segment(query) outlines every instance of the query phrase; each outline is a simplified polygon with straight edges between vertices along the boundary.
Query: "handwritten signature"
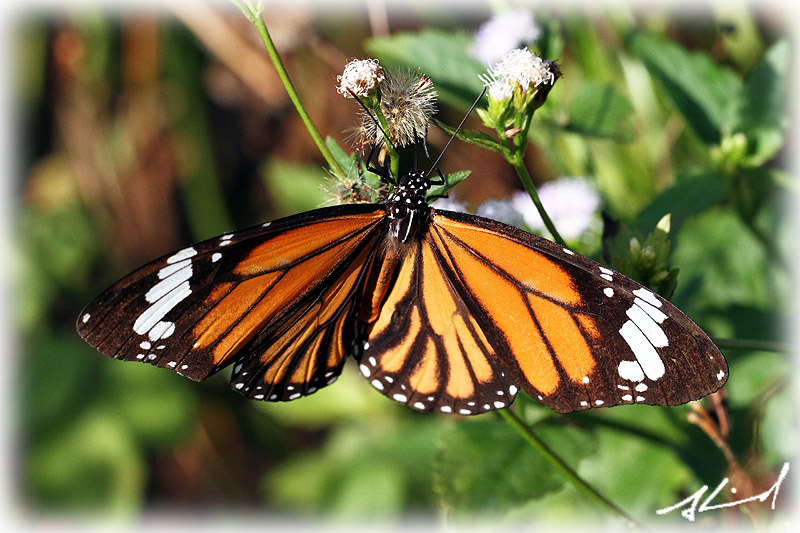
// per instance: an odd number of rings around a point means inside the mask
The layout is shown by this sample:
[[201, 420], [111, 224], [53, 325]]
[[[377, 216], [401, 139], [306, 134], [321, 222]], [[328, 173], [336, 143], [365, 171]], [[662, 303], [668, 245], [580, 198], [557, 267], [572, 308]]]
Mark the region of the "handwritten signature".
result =
[[[657, 510], [656, 513], [660, 515], [666, 514], [678, 509], [685, 507], [680, 514], [687, 520], [691, 522], [695, 521], [696, 513], [736, 506], [753, 501], [765, 502], [772, 494], [772, 509], [775, 510], [775, 502], [781, 485], [789, 471], [789, 463], [785, 462], [782, 467], [777, 480], [769, 489], [757, 495], [739, 500], [711, 505], [710, 504], [718, 495], [727, 484], [729, 479], [725, 477], [722, 481], [710, 495], [700, 504], [700, 500], [709, 488], [707, 484], [688, 497], [673, 506]], [[730, 490], [735, 493], [735, 487]]]

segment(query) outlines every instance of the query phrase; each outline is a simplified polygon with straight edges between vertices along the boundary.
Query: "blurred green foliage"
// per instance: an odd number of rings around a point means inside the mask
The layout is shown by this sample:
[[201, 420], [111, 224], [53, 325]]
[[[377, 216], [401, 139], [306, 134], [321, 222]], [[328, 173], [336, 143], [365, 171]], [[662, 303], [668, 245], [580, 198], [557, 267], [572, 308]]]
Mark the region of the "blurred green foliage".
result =
[[[82, 306], [118, 277], [147, 260], [192, 241], [275, 217], [313, 208], [325, 201], [326, 170], [288, 107], [254, 97], [184, 24], [171, 18], [114, 17], [90, 12], [19, 20], [15, 36], [21, 135], [15, 310], [21, 343], [17, 411], [22, 498], [36, 512], [78, 511], [136, 513], [152, 508], [255, 509], [284, 514], [367, 520], [443, 513], [454, 520], [490, 515], [494, 523], [603, 524], [613, 519], [570, 486], [507, 426], [491, 415], [466, 419], [413, 413], [376, 393], [348, 367], [338, 384], [292, 404], [256, 405], [229, 391], [223, 375], [198, 385], [157, 368], [105, 359], [79, 340], [72, 324]], [[609, 259], [625, 261], [631, 235], [647, 236], [666, 213], [673, 221], [662, 259], [679, 271], [674, 301], [715, 337], [780, 342], [789, 309], [789, 232], [782, 200], [796, 188], [781, 166], [788, 125], [787, 82], [790, 48], [781, 33], [747, 12], [737, 13], [735, 31], [718, 31], [730, 20], [721, 14], [686, 25], [680, 14], [661, 11], [635, 13], [616, 7], [589, 17], [573, 10], [562, 18], [535, 13], [544, 34], [532, 49], [558, 62], [564, 74], [532, 122], [531, 174], [590, 176], [602, 192], [605, 210], [620, 228], [603, 243]], [[654, 514], [705, 484], [714, 486], [734, 468], [705, 432], [687, 421], [688, 407], [662, 408], [633, 406], [560, 416], [522, 397], [516, 405], [523, 418], [589, 482], [644, 524], [673, 524], [680, 516]], [[421, 11], [403, 32], [369, 38], [365, 23], [323, 17], [298, 20], [267, 12], [267, 26], [286, 37], [286, 62], [323, 133], [345, 170], [356, 169], [340, 131], [355, 121], [355, 106], [344, 113], [332, 80], [348, 55], [374, 54], [387, 66], [415, 68], [432, 78], [440, 94], [444, 122], [457, 122], [481, 88], [483, 66], [469, 55], [473, 30], [483, 18], [453, 19], [443, 28]], [[730, 448], [756, 489], [768, 487], [797, 442], [788, 353], [725, 346], [731, 372], [726, 390]], [[500, 166], [476, 167], [455, 191], [492, 191]], [[704, 515], [713, 524], [750, 521], [740, 507]], [[235, 12], [214, 22], [253, 32]], [[773, 518], [766, 506], [753, 506], [758, 519]], [[323, 58], [342, 58], [341, 64], [323, 66]], [[578, 251], [601, 258], [598, 246]], [[459, 165], [442, 162], [445, 171], [463, 170]], [[291, 41], [292, 31], [313, 38]]]

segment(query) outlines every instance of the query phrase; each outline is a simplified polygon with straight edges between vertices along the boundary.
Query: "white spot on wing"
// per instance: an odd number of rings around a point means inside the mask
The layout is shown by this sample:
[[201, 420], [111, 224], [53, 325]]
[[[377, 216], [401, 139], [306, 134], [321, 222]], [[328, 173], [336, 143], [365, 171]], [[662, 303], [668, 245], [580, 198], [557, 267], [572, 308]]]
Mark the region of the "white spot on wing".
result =
[[407, 402], [408, 398], [405, 395], [397, 393], [392, 396], [393, 399], [399, 402], [403, 402], [403, 403]]
[[192, 247], [188, 247], [178, 252], [172, 256], [167, 259], [167, 263], [170, 264], [187, 259], [196, 255], [197, 251]]
[[601, 266], [599, 268], [600, 272], [607, 275], [612, 275], [613, 273], [614, 272], [609, 269], [605, 267]]
[[660, 324], [664, 322], [667, 318], [667, 316], [659, 310], [643, 300], [639, 298], [634, 299], [634, 304], [640, 308], [648, 314], [655, 321]]
[[613, 281], [613, 277], [611, 275], [607, 274], [601, 274], [600, 277], [608, 281]]
[[658, 324], [640, 307], [636, 305], [632, 305], [626, 312], [627, 315], [642, 332], [646, 336], [648, 341], [655, 347], [664, 347], [668, 346], [668, 339]]
[[493, 404], [495, 408], [499, 409], [505, 407], [505, 403], [500, 401], [495, 401]]
[[170, 267], [166, 267], [159, 272], [159, 277], [161, 281], [148, 290], [145, 296], [146, 301], [151, 304], [157, 301], [177, 287], [191, 278], [193, 270], [190, 262], [188, 260], [183, 267], [172, 272], [165, 276], [160, 275], [163, 271]]
[[211, 259], [214, 263], [218, 261], [222, 258], [222, 254], [218, 252], [214, 252], [216, 253], [212, 254], [212, 258]]
[[175, 330], [175, 324], [172, 322], [164, 321], [160, 321], [153, 326], [150, 330], [148, 336], [153, 342], [163, 339], [167, 338], [173, 334]]
[[185, 281], [146, 309], [137, 319], [134, 324], [133, 329], [136, 333], [142, 335], [149, 331], [171, 310], [192, 293], [188, 281]]
[[[625, 360], [627, 361], [621, 361], [618, 366], [618, 374], [624, 379], [635, 382], [641, 382], [644, 378], [644, 373], [638, 362]], [[625, 386], [625, 390], [629, 389]], [[624, 386], [620, 386], [621, 389]]]
[[384, 388], [384, 384], [377, 379], [373, 379], [371, 383], [375, 388], [379, 390], [383, 390]]
[[645, 375], [652, 380], [656, 380], [663, 376], [665, 369], [663, 362], [656, 351], [647, 338], [637, 326], [630, 320], [625, 322], [619, 332], [631, 349]]
[[147, 350], [151, 348], [151, 343], [147, 341], [144, 341], [140, 343], [140, 348]]
[[416, 408], [422, 410], [425, 408], [424, 404], [420, 402], [415, 402], [412, 406]]
[[639, 297], [644, 300], [648, 303], [656, 307], [661, 307], [662, 304], [651, 291], [643, 287], [641, 287], [633, 291], [634, 295]]
[[567, 248], [562, 248], [562, 249], [566, 254], [570, 255], [574, 255], [574, 252]]
[[450, 406], [446, 406], [446, 405], [440, 407], [441, 412], [448, 413], [452, 412], [452, 408]]
[[469, 415], [472, 413], [471, 410], [467, 409], [460, 409], [459, 412], [460, 414], [465, 415]]
[[605, 287], [607, 288], [604, 288], [603, 292], [608, 298], [613, 297], [614, 293], [614, 292], [613, 288], [609, 287]]
[[626, 394], [622, 396], [622, 400], [625, 401], [632, 401], [632, 395], [628, 394]]
[[512, 396], [516, 394], [518, 390], [518, 389], [515, 385], [511, 385], [509, 388], [509, 392]]
[[643, 383], [639, 383], [635, 386], [635, 390], [638, 392], [643, 392], [647, 390], [648, 388], [649, 387], [645, 384]]
[[302, 394], [298, 392], [293, 394], [289, 397], [289, 400], [294, 400], [300, 397], [301, 395]]
[[724, 378], [725, 374], [726, 373], [722, 370], [720, 370], [716, 376], [718, 380], [722, 380]]
[[362, 364], [359, 367], [359, 368], [361, 372], [365, 377], [369, 377], [371, 374], [370, 370], [366, 365]]
[[87, 313], [83, 315], [82, 320], [83, 323], [87, 323], [90, 318], [90, 314], [88, 313]]

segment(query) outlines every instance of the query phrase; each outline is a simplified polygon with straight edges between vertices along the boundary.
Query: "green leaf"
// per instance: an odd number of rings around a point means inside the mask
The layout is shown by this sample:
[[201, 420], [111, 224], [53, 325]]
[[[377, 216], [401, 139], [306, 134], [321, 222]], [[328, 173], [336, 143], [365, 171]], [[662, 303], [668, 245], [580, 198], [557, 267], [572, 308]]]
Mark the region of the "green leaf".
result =
[[761, 245], [741, 222], [738, 216], [728, 208], [717, 207], [687, 221], [680, 233], [676, 236], [672, 260], [681, 270], [680, 281], [675, 296], [676, 305], [687, 311], [689, 307], [709, 308], [719, 308], [734, 304], [769, 309], [780, 305], [779, 293], [776, 289], [774, 276], [764, 275], [772, 271], [772, 267]]
[[326, 179], [331, 177], [319, 165], [309, 164], [301, 165], [288, 162], [274, 157], [263, 168], [262, 173], [265, 185], [270, 193], [276, 207], [275, 211], [280, 217], [320, 207], [326, 200], [330, 200], [323, 188]]
[[619, 142], [629, 142], [634, 140], [632, 117], [633, 108], [627, 99], [610, 85], [603, 85], [587, 80], [582, 85], [580, 89], [570, 102], [567, 110], [568, 121], [564, 129], [571, 132], [588, 136], [613, 139]]
[[417, 33], [400, 32], [387, 37], [371, 38], [365, 45], [370, 54], [379, 58], [384, 67], [396, 68], [401, 67], [416, 69], [432, 79], [441, 100], [467, 110], [484, 86], [478, 77], [487, 71], [480, 63], [469, 55], [469, 50], [472, 45], [473, 36], [466, 32], [427, 28]]
[[[566, 480], [550, 466], [546, 459], [535, 451], [506, 424], [496, 419], [467, 420], [456, 424], [443, 434], [434, 461], [434, 489], [447, 509], [459, 516], [504, 513], [561, 488]], [[593, 449], [589, 435], [571, 427], [544, 427], [537, 425], [534, 431], [554, 449], [570, 464], [576, 464], [579, 457]]]
[[675, 183], [670, 187], [662, 192], [646, 207], [638, 214], [636, 228], [643, 232], [650, 232], [660, 218], [667, 213], [671, 213], [671, 227], [673, 235], [677, 234], [687, 219], [723, 202], [726, 197], [726, 183], [724, 177], [712, 172], [691, 172], [678, 176]]
[[71, 413], [81, 412], [91, 397], [92, 385], [98, 376], [98, 362], [103, 357], [82, 341], [74, 331], [64, 334], [46, 330], [40, 331], [26, 343], [25, 356], [21, 361], [19, 391], [19, 410], [25, 433], [28, 437], [37, 438], [47, 433], [61, 431], [65, 420]]
[[751, 164], [760, 165], [772, 159], [784, 143], [790, 115], [787, 106], [787, 89], [790, 58], [789, 42], [782, 40], [771, 47], [763, 60], [750, 74], [744, 87], [745, 99], [741, 112], [740, 128], [747, 136], [750, 146]]
[[449, 190], [465, 179], [470, 175], [471, 171], [467, 170], [463, 170], [444, 175], [444, 184], [431, 187], [427, 192], [426, 198], [430, 201], [440, 198], [446, 195]]
[[[485, 132], [473, 130], [461, 130], [456, 135], [457, 139], [479, 146], [483, 148], [502, 153], [503, 149], [502, 145], [493, 137], [489, 134]], [[452, 127], [434, 118], [434, 122], [443, 130], [451, 136], [455, 133], [455, 128]]]
[[396, 515], [413, 505], [432, 500], [430, 462], [436, 438], [440, 432], [441, 419], [433, 416], [413, 416], [402, 422], [385, 417], [377, 423], [345, 425], [335, 428], [320, 450], [302, 454], [295, 454], [288, 460], [270, 471], [264, 482], [264, 487], [271, 500], [283, 508], [306, 513], [333, 515], [349, 518], [376, 518]]
[[52, 438], [40, 441], [26, 454], [24, 466], [29, 497], [39, 508], [66, 510], [133, 512], [141, 505], [145, 487], [144, 462], [119, 416], [107, 409], [96, 409], [79, 418], [64, 431], [58, 433]]
[[107, 365], [106, 371], [101, 387], [100, 395], [133, 437], [148, 447], [171, 448], [189, 433], [196, 418], [197, 410], [195, 391], [199, 386], [174, 373], [149, 365], [136, 362], [124, 362], [113, 360], [103, 360]]
[[743, 98], [743, 89], [741, 81], [733, 72], [717, 64], [705, 53], [700, 52], [690, 53], [676, 43], [637, 33], [632, 36], [630, 42], [630, 50], [639, 57], [652, 76], [659, 81], [687, 123], [704, 142], [709, 145], [718, 144], [723, 135], [733, 133], [738, 123], [739, 111]]

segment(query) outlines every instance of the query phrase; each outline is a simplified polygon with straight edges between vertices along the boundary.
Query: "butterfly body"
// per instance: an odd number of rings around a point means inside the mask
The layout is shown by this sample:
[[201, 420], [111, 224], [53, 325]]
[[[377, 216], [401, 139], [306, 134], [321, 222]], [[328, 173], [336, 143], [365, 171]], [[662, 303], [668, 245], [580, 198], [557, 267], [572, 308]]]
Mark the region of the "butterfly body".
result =
[[509, 406], [520, 389], [559, 412], [630, 403], [677, 405], [718, 390], [728, 377], [725, 360], [703, 331], [671, 304], [630, 279], [554, 243], [504, 224], [467, 214], [429, 208], [425, 196], [432, 182], [420, 171], [404, 176], [384, 203], [347, 205], [314, 210], [208, 240], [157, 260], [125, 277], [89, 305], [78, 319], [78, 330], [85, 340], [110, 357], [151, 363], [199, 380], [232, 365], [232, 387], [254, 400], [291, 401], [335, 382], [349, 354], [356, 358], [360, 371], [378, 392], [418, 410], [471, 415]]

